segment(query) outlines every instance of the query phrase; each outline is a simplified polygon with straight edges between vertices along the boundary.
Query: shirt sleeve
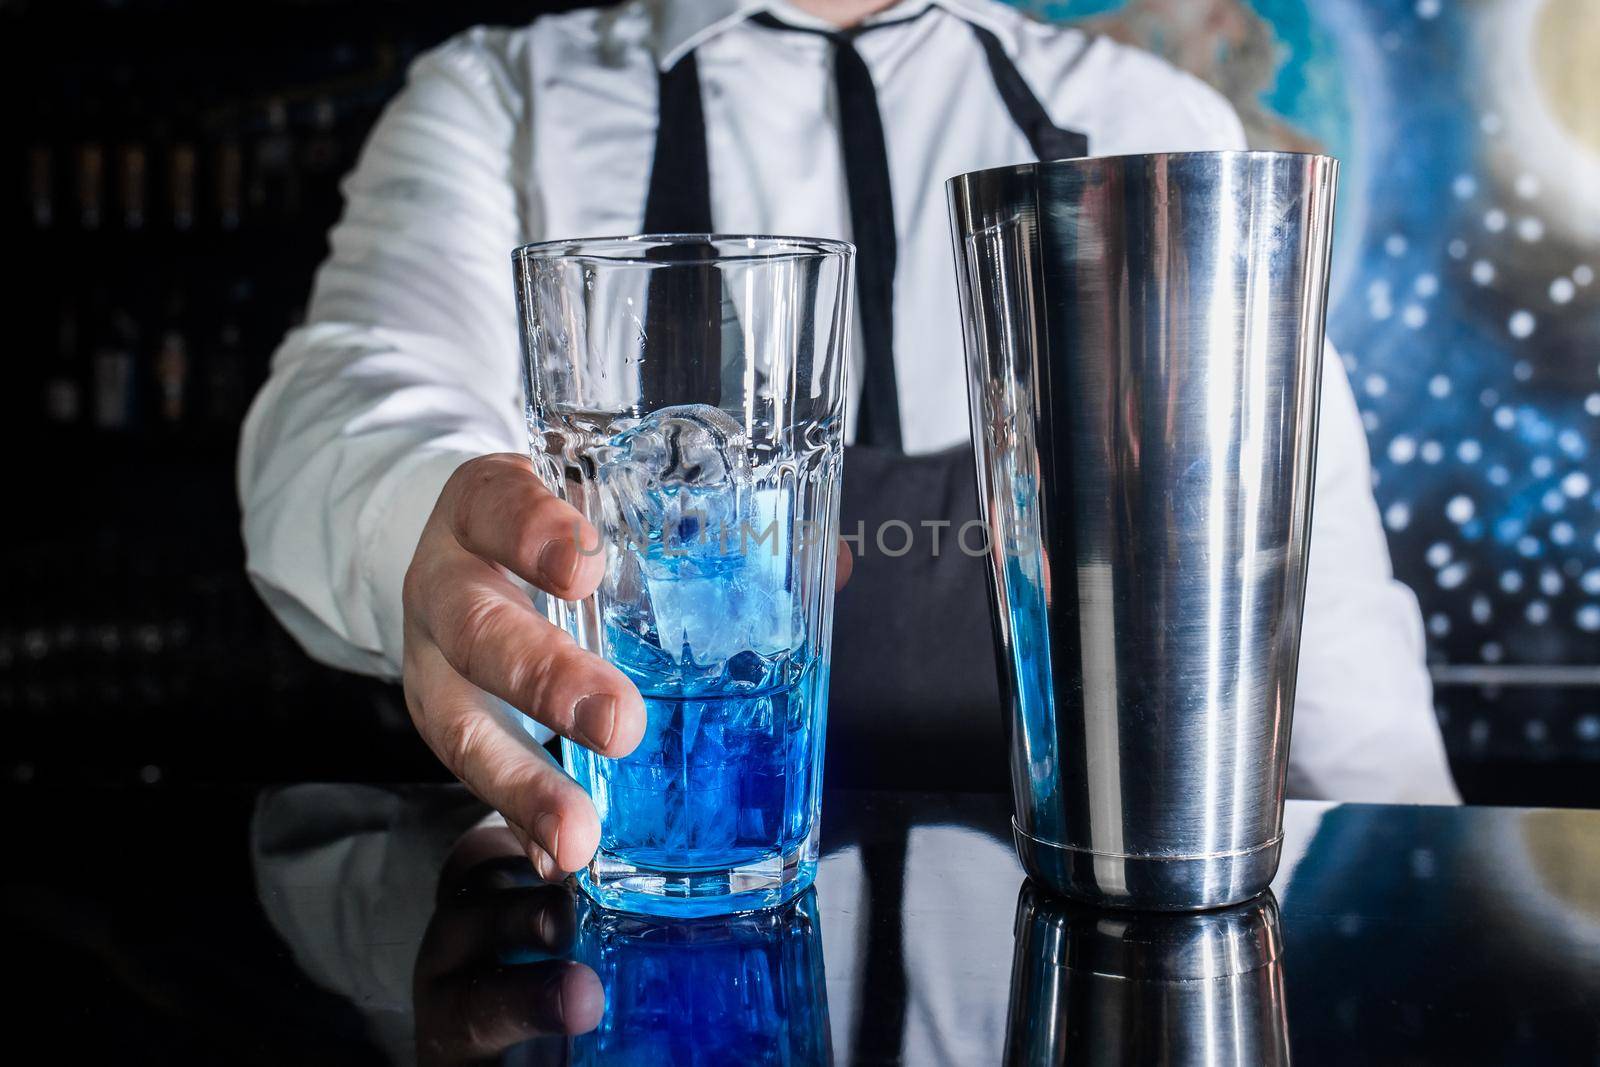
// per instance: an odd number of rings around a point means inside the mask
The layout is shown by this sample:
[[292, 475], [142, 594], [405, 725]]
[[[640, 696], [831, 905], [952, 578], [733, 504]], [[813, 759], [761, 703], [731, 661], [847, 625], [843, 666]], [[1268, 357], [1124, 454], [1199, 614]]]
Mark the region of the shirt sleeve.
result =
[[453, 787], [383, 787], [360, 784], [303, 784], [266, 789], [257, 797], [250, 827], [250, 855], [261, 909], [302, 970], [318, 986], [346, 997], [368, 1021], [370, 1035], [396, 1063], [414, 1063], [416, 1045], [413, 984], [418, 952], [435, 909], [438, 880], [457, 842], [471, 827], [495, 821], [469, 793]]
[[415, 62], [405, 87], [380, 118], [344, 188], [346, 211], [330, 235], [330, 255], [315, 280], [306, 323], [284, 340], [243, 426], [238, 470], [248, 574], [272, 610], [314, 658], [336, 666], [386, 677], [397, 677], [401, 654], [401, 585], [418, 537], [445, 480], [460, 463], [482, 453], [525, 449], [511, 252], [524, 238], [537, 206], [522, 201], [517, 171], [525, 153], [525, 95], [516, 72], [518, 47], [506, 32], [479, 29], [457, 38]]
[[1293, 796], [1346, 801], [1459, 803], [1433, 707], [1420, 610], [1413, 592], [1393, 577], [1388, 549], [1372, 490], [1369, 453], [1356, 402], [1341, 361], [1330, 347], [1325, 354], [1309, 565], [1288, 782]]
[[[1394, 578], [1386, 539], [1372, 490], [1372, 471], [1364, 427], [1342, 360], [1329, 344], [1324, 357], [1312, 529], [1289, 769], [1289, 793], [1302, 798], [1376, 802], [1459, 803], [1433, 705], [1420, 610], [1413, 592]], [[1184, 107], [1220, 149], [1246, 149], [1245, 133], [1233, 109], [1220, 94], [1184, 74]]]

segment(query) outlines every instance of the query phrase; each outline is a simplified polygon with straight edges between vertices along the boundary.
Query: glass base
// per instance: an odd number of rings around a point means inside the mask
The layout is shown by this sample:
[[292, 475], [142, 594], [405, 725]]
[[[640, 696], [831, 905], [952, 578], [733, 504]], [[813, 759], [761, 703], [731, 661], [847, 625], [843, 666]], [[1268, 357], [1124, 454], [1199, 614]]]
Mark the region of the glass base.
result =
[[711, 870], [676, 870], [636, 865], [601, 849], [585, 870], [577, 872], [577, 884], [595, 903], [607, 909], [660, 917], [696, 917], [732, 914], [776, 907], [791, 901], [813, 883], [817, 867], [817, 843], [814, 835], [787, 854], [734, 867]]

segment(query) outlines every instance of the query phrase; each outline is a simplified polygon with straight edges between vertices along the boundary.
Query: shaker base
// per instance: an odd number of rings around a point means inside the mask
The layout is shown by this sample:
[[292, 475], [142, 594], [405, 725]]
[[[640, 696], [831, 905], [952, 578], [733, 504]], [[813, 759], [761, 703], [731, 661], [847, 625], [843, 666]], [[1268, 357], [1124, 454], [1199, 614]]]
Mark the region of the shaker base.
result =
[[1282, 836], [1250, 849], [1213, 855], [1171, 857], [1094, 852], [1043, 841], [1024, 832], [1013, 819], [1014, 841], [1025, 871], [1042, 886], [1062, 896], [1096, 906], [1159, 911], [1193, 911], [1221, 907], [1246, 901], [1267, 888], [1276, 872], [1281, 854]]

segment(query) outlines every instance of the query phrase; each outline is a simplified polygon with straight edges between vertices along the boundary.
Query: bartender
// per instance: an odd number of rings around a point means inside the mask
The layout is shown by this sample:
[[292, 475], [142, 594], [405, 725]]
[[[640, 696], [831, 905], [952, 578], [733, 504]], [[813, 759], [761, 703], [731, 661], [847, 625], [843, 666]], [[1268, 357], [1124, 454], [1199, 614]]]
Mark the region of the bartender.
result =
[[[599, 584], [604, 560], [577, 551], [574, 523], [591, 545], [596, 534], [537, 480], [528, 462], [509, 251], [549, 238], [652, 232], [786, 233], [853, 240], [859, 250], [856, 337], [842, 527], [866, 523], [852, 588], [838, 602], [830, 708], [831, 746], [862, 738], [943, 738], [956, 749], [1001, 730], [982, 561], [920, 541], [903, 557], [878, 553], [869, 533], [882, 521], [961, 523], [975, 514], [964, 370], [943, 180], [961, 172], [1048, 157], [1245, 148], [1243, 130], [1228, 103], [1199, 81], [1140, 51], [1031, 18], [994, 0], [634, 1], [543, 18], [521, 29], [473, 29], [421, 58], [380, 120], [344, 188], [347, 205], [315, 284], [306, 324], [287, 336], [244, 426], [239, 470], [250, 576], [279, 618], [318, 660], [402, 682], [416, 728], [451, 771], [502, 814], [543, 876], [581, 868], [596, 848], [599, 826], [587, 796], [530, 736], [527, 721], [612, 757], [630, 752], [646, 728], [642, 699], [620, 672], [582, 649], [535, 610], [523, 582], [559, 598], [582, 598]], [[1374, 500], [1364, 433], [1339, 359], [1326, 359], [1315, 511], [1290, 770], [1291, 792], [1345, 801], [1457, 801], [1433, 713], [1417, 602], [1393, 577]]]

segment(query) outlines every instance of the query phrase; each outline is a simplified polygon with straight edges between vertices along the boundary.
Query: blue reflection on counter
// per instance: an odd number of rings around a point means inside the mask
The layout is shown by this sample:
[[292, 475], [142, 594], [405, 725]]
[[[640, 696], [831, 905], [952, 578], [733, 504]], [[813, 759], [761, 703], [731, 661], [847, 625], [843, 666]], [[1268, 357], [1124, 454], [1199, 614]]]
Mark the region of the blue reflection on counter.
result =
[[785, 907], [742, 915], [670, 920], [606, 911], [580, 896], [575, 958], [595, 970], [605, 990], [606, 1010], [598, 1029], [572, 1040], [573, 1065], [772, 1065], [790, 1067], [832, 1062], [821, 934], [814, 890], [809, 890]]

